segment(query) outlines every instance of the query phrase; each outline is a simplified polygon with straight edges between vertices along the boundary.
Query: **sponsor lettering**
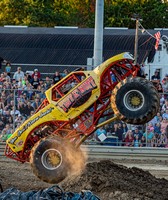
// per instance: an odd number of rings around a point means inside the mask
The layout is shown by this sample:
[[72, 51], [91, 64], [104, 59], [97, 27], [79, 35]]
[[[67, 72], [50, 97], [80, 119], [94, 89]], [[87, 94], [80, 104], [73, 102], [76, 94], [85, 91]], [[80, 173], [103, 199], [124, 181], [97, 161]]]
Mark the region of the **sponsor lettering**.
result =
[[74, 90], [58, 103], [58, 105], [64, 112], [68, 112], [71, 107], [73, 107], [73, 106], [77, 100], [78, 101], [81, 98], [86, 94], [90, 92], [98, 86], [95, 83], [94, 79], [91, 77], [90, 77], [87, 79], [79, 86]]
[[54, 108], [52, 107], [50, 108], [46, 111], [41, 113], [40, 115], [33, 119], [29, 121], [28, 122], [28, 123], [24, 125], [24, 127], [20, 130], [18, 131], [17, 136], [16, 136], [9, 141], [10, 144], [14, 144], [17, 139], [23, 134], [25, 130], [35, 123], [37, 121], [45, 116], [50, 113], [51, 113]]

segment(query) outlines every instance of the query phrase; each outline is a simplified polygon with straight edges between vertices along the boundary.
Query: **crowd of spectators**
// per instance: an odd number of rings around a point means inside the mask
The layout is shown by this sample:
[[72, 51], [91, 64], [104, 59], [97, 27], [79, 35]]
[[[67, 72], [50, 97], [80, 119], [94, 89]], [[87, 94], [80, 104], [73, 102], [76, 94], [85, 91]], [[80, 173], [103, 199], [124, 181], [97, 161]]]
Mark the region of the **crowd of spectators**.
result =
[[0, 141], [6, 141], [7, 138], [9, 138], [16, 128], [22, 124], [29, 116], [33, 115], [35, 111], [42, 102], [45, 97], [45, 91], [62, 78], [66, 76], [69, 72], [66, 68], [61, 74], [57, 72], [51, 77], [47, 76], [43, 77], [38, 69], [34, 69], [33, 73], [27, 72], [23, 72], [21, 67], [18, 67], [14, 74], [11, 73], [11, 67], [9, 62], [6, 62], [6, 66], [5, 71], [0, 73]]
[[[111, 145], [127, 146], [138, 147], [145, 147], [143, 146], [152, 147], [168, 147], [168, 74], [166, 74], [162, 81], [159, 74], [159, 71], [156, 70], [154, 74], [151, 78], [151, 81], [157, 89], [160, 96], [160, 109], [156, 116], [149, 122], [148, 123], [143, 125], [144, 126], [134, 126], [124, 123], [120, 121], [112, 124], [109, 127], [108, 125], [102, 128], [95, 132], [95, 134], [92, 140], [106, 143], [107, 138], [111, 138], [112, 143]], [[105, 135], [105, 137], [100, 137], [100, 133]], [[113, 139], [118, 138], [115, 140]]]
[[[47, 76], [42, 79], [41, 74], [38, 69], [34, 69], [33, 73], [25, 72], [22, 71], [21, 67], [18, 67], [16, 72], [12, 75], [10, 71], [11, 69], [10, 63], [6, 62], [6, 70], [0, 74], [0, 141], [5, 141], [13, 133], [15, 129], [23, 123], [29, 116], [33, 115], [35, 111], [42, 102], [45, 97], [45, 91], [53, 85], [59, 81], [70, 72], [66, 69], [60, 74], [57, 70], [52, 77]], [[132, 126], [128, 124], [124, 123], [120, 121], [106, 126], [98, 129], [93, 135], [92, 139], [99, 142], [105, 141], [107, 137], [117, 138], [117, 145], [122, 146], [128, 146], [141, 147], [145, 146], [152, 147], [168, 147], [168, 137], [168, 74], [166, 74], [162, 81], [157, 70], [154, 75], [150, 78], [156, 88], [160, 94], [160, 109], [156, 116], [152, 120], [146, 124], [142, 126]]]

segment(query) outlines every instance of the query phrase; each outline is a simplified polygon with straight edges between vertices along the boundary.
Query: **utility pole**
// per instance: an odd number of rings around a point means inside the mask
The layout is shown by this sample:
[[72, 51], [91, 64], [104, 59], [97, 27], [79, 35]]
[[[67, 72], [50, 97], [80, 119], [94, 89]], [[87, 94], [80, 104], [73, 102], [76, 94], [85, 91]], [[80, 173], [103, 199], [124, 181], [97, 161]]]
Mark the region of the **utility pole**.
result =
[[94, 67], [95, 67], [102, 63], [103, 51], [103, 33], [104, 17], [104, 0], [96, 0], [95, 23], [94, 41], [94, 57], [93, 55]]
[[139, 21], [142, 21], [142, 19], [140, 19], [138, 14], [134, 14], [132, 18], [131, 19], [131, 20], [135, 20], [136, 21], [136, 25], [135, 38], [134, 53], [135, 64], [137, 64], [138, 52], [138, 35], [139, 25]]

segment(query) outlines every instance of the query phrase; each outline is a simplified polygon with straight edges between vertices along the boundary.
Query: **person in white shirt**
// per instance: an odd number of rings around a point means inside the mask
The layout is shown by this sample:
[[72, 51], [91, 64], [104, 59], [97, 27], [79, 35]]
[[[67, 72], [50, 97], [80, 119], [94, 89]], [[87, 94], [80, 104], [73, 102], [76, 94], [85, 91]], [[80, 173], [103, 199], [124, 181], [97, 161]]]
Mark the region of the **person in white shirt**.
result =
[[25, 72], [21, 71], [21, 67], [18, 67], [16, 72], [14, 74], [13, 79], [15, 79], [17, 81], [22, 80], [24, 77], [24, 73]]

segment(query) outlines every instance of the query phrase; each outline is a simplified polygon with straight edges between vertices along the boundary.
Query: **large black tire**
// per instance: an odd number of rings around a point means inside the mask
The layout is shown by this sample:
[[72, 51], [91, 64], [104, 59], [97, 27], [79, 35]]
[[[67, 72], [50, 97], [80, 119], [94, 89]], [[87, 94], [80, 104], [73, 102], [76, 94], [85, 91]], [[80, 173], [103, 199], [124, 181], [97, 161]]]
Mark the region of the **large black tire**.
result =
[[67, 141], [57, 136], [50, 136], [47, 138], [41, 139], [33, 148], [30, 155], [30, 161], [33, 172], [36, 176], [45, 182], [49, 183], [56, 184], [60, 182], [66, 178], [69, 175], [73, 173], [78, 173], [78, 170], [80, 170], [84, 168], [85, 158], [82, 152], [79, 148], [75, 148], [74, 145]]
[[159, 109], [160, 103], [159, 96], [156, 89], [151, 82], [143, 78], [137, 77], [134, 78], [130, 77], [117, 84], [112, 93], [111, 98], [111, 105], [114, 112], [114, 114], [119, 115], [120, 120], [130, 124], [142, 124], [146, 123], [152, 119], [155, 116]]
[[58, 183], [60, 182], [67, 177], [68, 172], [69, 168], [69, 164], [67, 159], [66, 156], [65, 145], [62, 140], [58, 138], [57, 140], [50, 138], [46, 139], [43, 139], [38, 142], [34, 147], [31, 152], [30, 158], [31, 166], [33, 170], [33, 173], [39, 178], [45, 182], [55, 184], [53, 183]]

